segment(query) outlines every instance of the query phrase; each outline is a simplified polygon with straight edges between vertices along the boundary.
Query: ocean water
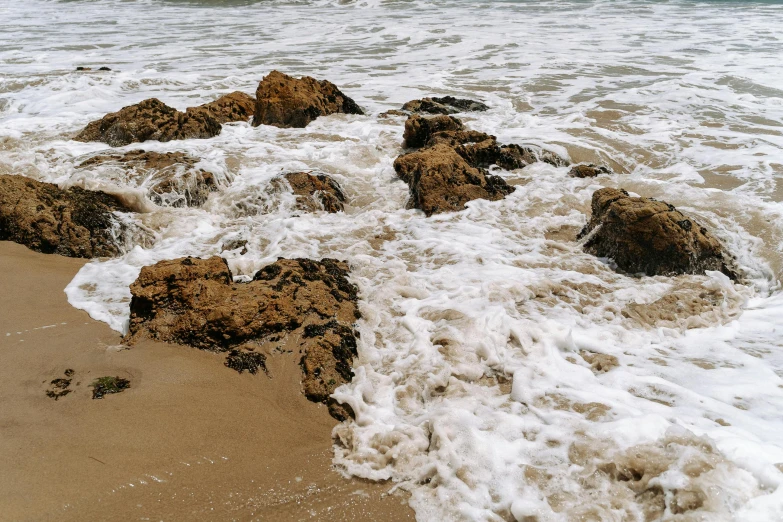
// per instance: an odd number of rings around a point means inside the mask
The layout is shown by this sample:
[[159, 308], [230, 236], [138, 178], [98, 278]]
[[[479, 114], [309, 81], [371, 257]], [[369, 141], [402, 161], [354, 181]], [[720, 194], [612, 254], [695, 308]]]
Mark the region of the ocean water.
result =
[[[335, 394], [357, 412], [356, 420], [335, 427], [335, 465], [347, 475], [391, 481], [409, 492], [419, 520], [540, 521], [579, 520], [783, 520], [783, 46], [783, 4], [776, 2], [586, 0], [491, 2], [401, 0], [317, 1], [31, 0], [0, 4], [0, 172], [120, 193], [144, 212], [122, 216], [136, 227], [122, 258], [87, 263], [66, 290], [70, 302], [123, 333], [127, 326], [130, 284], [144, 265], [175, 257], [216, 255], [230, 240], [247, 239], [247, 253], [223, 252], [236, 276], [247, 276], [281, 256], [334, 257], [349, 260], [361, 297], [361, 337], [354, 381]], [[366, 109], [367, 115], [321, 117], [303, 130], [229, 123], [215, 139], [135, 144], [117, 150], [186, 151], [215, 173], [222, 187], [201, 209], [158, 207], [143, 198], [144, 188], [105, 168], [82, 170], [75, 166], [108, 146], [69, 140], [91, 120], [152, 96], [182, 110], [235, 90], [253, 93], [259, 80], [272, 69], [331, 80]], [[396, 177], [391, 163], [401, 151], [403, 119], [377, 116], [416, 97], [447, 94], [480, 99], [492, 107], [488, 112], [461, 115], [468, 127], [497, 135], [500, 141], [536, 144], [572, 159], [609, 164], [619, 175], [588, 179], [570, 179], [566, 169], [538, 163], [514, 172], [496, 171], [518, 189], [501, 202], [473, 201], [461, 212], [430, 217], [406, 208], [407, 186]], [[744, 278], [738, 284], [717, 273], [698, 276], [632, 278], [614, 272], [607, 261], [583, 253], [574, 236], [587, 219], [592, 192], [606, 185], [670, 202], [712, 230], [736, 257]], [[281, 172], [316, 169], [337, 178], [350, 200], [343, 214], [298, 214], [291, 196], [270, 191], [270, 181]], [[590, 367], [597, 354], [617, 357], [617, 366], [605, 372]], [[74, 67], [106, 65], [112, 72], [76, 73]]]

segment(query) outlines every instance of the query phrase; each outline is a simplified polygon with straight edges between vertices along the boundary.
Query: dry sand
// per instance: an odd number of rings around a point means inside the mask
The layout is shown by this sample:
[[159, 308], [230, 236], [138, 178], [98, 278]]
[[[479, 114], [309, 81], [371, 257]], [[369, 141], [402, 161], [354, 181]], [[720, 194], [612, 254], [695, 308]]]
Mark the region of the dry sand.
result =
[[[301, 394], [297, 361], [280, 356], [269, 359], [271, 376], [239, 374], [223, 366], [223, 356], [181, 346], [147, 342], [122, 350], [119, 334], [68, 305], [63, 289], [85, 261], [35, 253], [14, 243], [0, 242], [0, 489], [0, 520], [178, 520], [189, 519], [238, 520], [411, 520], [415, 519], [402, 494], [386, 495], [392, 485], [345, 479], [331, 468], [331, 431], [335, 423], [324, 406], [308, 402]], [[131, 389], [93, 401], [89, 385], [96, 377], [111, 375], [130, 379]], [[52, 380], [61, 377], [66, 369], [73, 369], [72, 393], [57, 400], [45, 396]]]

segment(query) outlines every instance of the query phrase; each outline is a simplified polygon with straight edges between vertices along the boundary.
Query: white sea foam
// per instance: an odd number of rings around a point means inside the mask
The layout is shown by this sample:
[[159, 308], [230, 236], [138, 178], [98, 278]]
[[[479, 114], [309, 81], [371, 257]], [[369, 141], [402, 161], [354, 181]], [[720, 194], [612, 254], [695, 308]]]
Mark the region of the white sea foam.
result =
[[[329, 78], [360, 103], [369, 115], [321, 117], [303, 130], [230, 124], [215, 139], [135, 144], [118, 150], [188, 151], [227, 181], [202, 209], [144, 207], [136, 222], [151, 239], [118, 259], [87, 263], [66, 290], [71, 303], [122, 332], [127, 328], [129, 289], [141, 267], [166, 258], [216, 255], [230, 240], [247, 239], [247, 253], [224, 252], [235, 275], [247, 276], [280, 256], [335, 257], [349, 260], [361, 297], [361, 338], [353, 382], [335, 395], [353, 407], [357, 420], [337, 426], [335, 462], [350, 475], [395, 481], [410, 491], [419, 520], [644, 520], [664, 505], [664, 520], [696, 515], [709, 520], [778, 520], [783, 508], [783, 387], [783, 92], [780, 88], [783, 8], [771, 2], [526, 1], [493, 3], [372, 1], [212, 2], [139, 1], [49, 2], [33, 0], [0, 6], [0, 170], [55, 182], [134, 193], [99, 169], [77, 169], [76, 164], [107, 146], [69, 141], [89, 120], [152, 96], [181, 109], [238, 89], [250, 92], [270, 69]], [[487, 113], [464, 114], [464, 122], [505, 142], [532, 143], [581, 161], [603, 161], [624, 175], [572, 180], [565, 169], [538, 163], [518, 172], [496, 172], [521, 188], [501, 202], [473, 201], [464, 212], [430, 217], [406, 208], [407, 186], [396, 178], [391, 164], [400, 151], [402, 119], [377, 119], [376, 114], [428, 93], [480, 98], [492, 107]], [[581, 250], [573, 238], [586, 219], [593, 190], [610, 185], [670, 202], [708, 226], [737, 257], [746, 281], [736, 285], [722, 275], [628, 278]], [[281, 172], [304, 169], [325, 171], [341, 183], [349, 199], [345, 214], [298, 214], [289, 195], [271, 192], [270, 181]], [[615, 357], [618, 366], [603, 372], [591, 367], [592, 353]], [[75, 66], [111, 66], [112, 72], [75, 73]]]

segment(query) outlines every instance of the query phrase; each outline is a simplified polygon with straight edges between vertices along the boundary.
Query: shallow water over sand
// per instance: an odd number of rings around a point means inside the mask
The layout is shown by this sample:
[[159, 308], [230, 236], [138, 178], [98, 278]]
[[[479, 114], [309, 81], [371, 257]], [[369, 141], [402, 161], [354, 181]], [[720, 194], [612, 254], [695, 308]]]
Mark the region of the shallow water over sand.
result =
[[[348, 260], [361, 293], [361, 340], [354, 382], [337, 394], [357, 411], [356, 422], [337, 427], [336, 463], [353, 476], [393, 479], [409, 490], [420, 519], [516, 520], [639, 519], [774, 520], [783, 509], [783, 426], [779, 414], [783, 401], [783, 92], [780, 87], [783, 5], [753, 2], [522, 2], [473, 5], [466, 2], [34, 2], [0, 6], [0, 172], [138, 195], [100, 170], [74, 167], [106, 145], [68, 141], [89, 121], [152, 96], [182, 110], [236, 89], [252, 93], [261, 77], [273, 69], [330, 79], [366, 109], [367, 116], [330, 115], [298, 130], [230, 124], [215, 139], [129, 145], [121, 150], [187, 151], [226, 182], [202, 209], [154, 209], [135, 218], [149, 238], [120, 259], [87, 264], [68, 288], [69, 301], [120, 331], [126, 327], [130, 285], [143, 265], [185, 255], [210, 256], [232, 239], [248, 240], [247, 253], [225, 253], [236, 275], [250, 274], [279, 256], [334, 257]], [[517, 172], [496, 172], [520, 188], [502, 202], [473, 201], [464, 212], [427, 218], [405, 207], [408, 187], [396, 178], [391, 162], [400, 152], [403, 118], [377, 118], [379, 113], [428, 94], [450, 94], [482, 99], [491, 111], [463, 115], [467, 126], [497, 135], [501, 142], [534, 143], [579, 161], [603, 162], [622, 175], [573, 180], [565, 169], [537, 163]], [[713, 230], [737, 257], [745, 280], [735, 285], [721, 275], [631, 278], [614, 272], [604, 261], [583, 253], [574, 238], [586, 219], [593, 190], [609, 185], [672, 203]], [[322, 170], [338, 180], [349, 196], [345, 214], [298, 214], [290, 197], [268, 194], [269, 181], [283, 170]], [[595, 353], [618, 358], [609, 372], [595, 367]], [[112, 72], [74, 73], [75, 66], [103, 66]]]

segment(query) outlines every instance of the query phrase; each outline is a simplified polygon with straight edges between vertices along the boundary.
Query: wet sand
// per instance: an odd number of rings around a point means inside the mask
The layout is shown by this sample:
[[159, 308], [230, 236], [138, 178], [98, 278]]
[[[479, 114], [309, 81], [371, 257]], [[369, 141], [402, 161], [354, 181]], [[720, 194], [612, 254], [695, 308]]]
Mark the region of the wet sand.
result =
[[[146, 520], [216, 519], [261, 520], [415, 520], [403, 494], [387, 494], [392, 485], [345, 479], [331, 468], [331, 431], [335, 423], [324, 406], [308, 402], [299, 391], [299, 368], [292, 356], [269, 358], [270, 376], [239, 374], [223, 366], [223, 356], [187, 347], [146, 342], [125, 350], [117, 333], [68, 304], [63, 290], [85, 261], [35, 253], [14, 243], [0, 242], [0, 457], [0, 520]], [[124, 392], [93, 401], [90, 383], [101, 375], [128, 378], [132, 386]], [[56, 400], [45, 396], [53, 379], [64, 377], [65, 369], [74, 369], [70, 393]]]

